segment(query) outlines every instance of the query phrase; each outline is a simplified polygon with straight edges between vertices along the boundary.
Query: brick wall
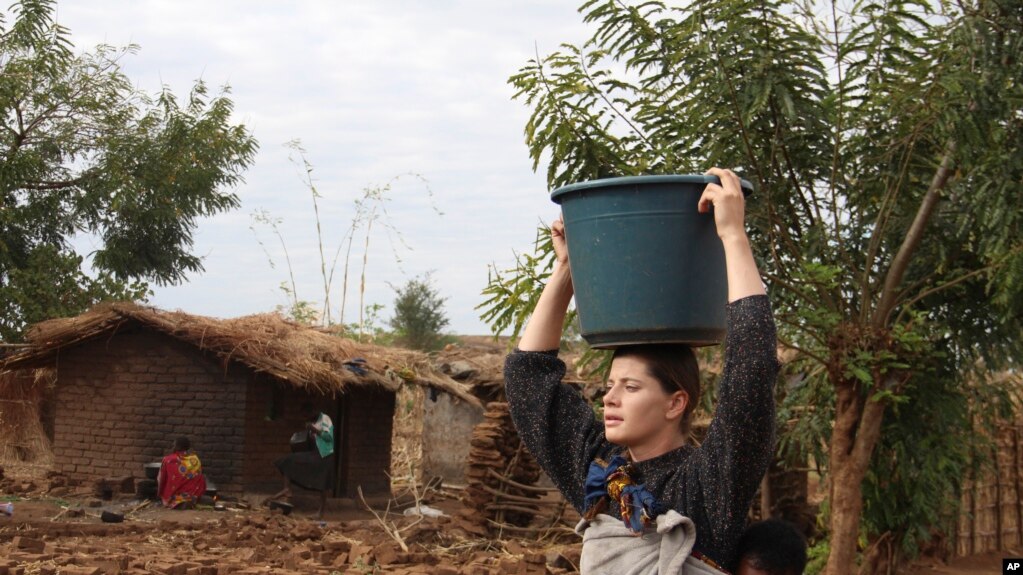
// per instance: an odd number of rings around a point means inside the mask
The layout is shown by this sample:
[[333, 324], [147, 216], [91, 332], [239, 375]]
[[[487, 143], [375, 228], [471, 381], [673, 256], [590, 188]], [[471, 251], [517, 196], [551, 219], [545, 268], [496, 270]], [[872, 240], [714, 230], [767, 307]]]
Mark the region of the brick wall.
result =
[[341, 401], [343, 440], [341, 452], [342, 473], [339, 477], [340, 496], [357, 497], [357, 486], [361, 485], [364, 495], [390, 493], [390, 481], [388, 475], [391, 462], [391, 445], [395, 400], [395, 393], [378, 388], [358, 387], [350, 389]]
[[157, 461], [170, 450], [175, 436], [187, 436], [203, 462], [205, 471], [221, 491], [237, 491], [241, 486], [241, 459], [244, 437], [244, 403], [250, 371], [239, 367], [224, 368], [217, 363], [207, 359], [195, 348], [164, 335], [146, 330], [122, 330], [116, 334], [86, 343], [61, 353], [57, 359], [57, 385], [54, 403], [54, 451], [58, 470], [86, 479], [128, 475], [144, 477], [143, 464]]
[[281, 485], [281, 478], [272, 461], [290, 452], [290, 434], [304, 427], [300, 412], [302, 403], [309, 402], [333, 418], [338, 449], [338, 496], [356, 497], [356, 486], [361, 485], [365, 494], [388, 494], [390, 489], [391, 441], [395, 394], [375, 387], [354, 387], [337, 400], [275, 381], [234, 363], [225, 368], [221, 362], [169, 336], [143, 329], [123, 329], [117, 333], [70, 349], [59, 355], [54, 412], [54, 452], [58, 470], [85, 479], [130, 475], [144, 477], [143, 464], [160, 460], [169, 451], [175, 436], [187, 436], [203, 462], [205, 472], [223, 493], [269, 489]]

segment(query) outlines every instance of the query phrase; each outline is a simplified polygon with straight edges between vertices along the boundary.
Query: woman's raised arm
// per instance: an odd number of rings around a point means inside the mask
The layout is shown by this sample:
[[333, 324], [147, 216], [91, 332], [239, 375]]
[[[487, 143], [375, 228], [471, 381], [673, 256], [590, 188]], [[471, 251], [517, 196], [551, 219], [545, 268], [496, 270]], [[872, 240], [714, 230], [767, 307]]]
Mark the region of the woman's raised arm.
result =
[[766, 294], [765, 289], [755, 262], [745, 229], [744, 216], [744, 195], [742, 191], [739, 177], [731, 171], [718, 168], [712, 168], [706, 173], [720, 177], [721, 185], [713, 184], [707, 185], [699, 201], [698, 210], [705, 213], [713, 206], [716, 228], [724, 248], [729, 302], [733, 302], [748, 296]]
[[551, 275], [525, 328], [518, 344], [518, 348], [523, 351], [546, 351], [559, 349], [562, 330], [568, 307], [574, 292], [568, 258], [568, 252], [563, 221], [559, 218], [551, 224], [552, 241], [557, 258]]

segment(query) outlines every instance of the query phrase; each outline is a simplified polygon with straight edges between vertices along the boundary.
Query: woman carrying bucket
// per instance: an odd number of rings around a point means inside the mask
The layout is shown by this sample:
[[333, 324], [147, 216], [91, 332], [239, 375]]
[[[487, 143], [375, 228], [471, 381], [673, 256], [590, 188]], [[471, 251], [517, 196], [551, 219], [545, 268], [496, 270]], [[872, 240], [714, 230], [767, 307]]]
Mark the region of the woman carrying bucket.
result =
[[514, 423], [525, 444], [568, 501], [585, 517], [576, 528], [583, 536], [581, 573], [716, 573], [732, 562], [753, 495], [772, 458], [774, 439], [773, 385], [778, 371], [775, 324], [744, 227], [744, 197], [738, 177], [730, 171], [713, 168], [707, 173], [721, 180], [707, 185], [698, 199], [698, 212], [711, 212], [724, 250], [727, 285], [725, 360], [715, 415], [703, 444], [696, 448], [688, 440], [689, 420], [700, 395], [699, 373], [693, 349], [684, 344], [654, 344], [617, 347], [607, 381], [603, 421], [597, 421], [589, 404], [572, 388], [561, 383], [566, 367], [557, 357], [563, 322], [574, 291], [564, 228], [560, 220], [551, 225], [557, 262], [516, 349], [507, 357], [505, 367], [506, 391]]

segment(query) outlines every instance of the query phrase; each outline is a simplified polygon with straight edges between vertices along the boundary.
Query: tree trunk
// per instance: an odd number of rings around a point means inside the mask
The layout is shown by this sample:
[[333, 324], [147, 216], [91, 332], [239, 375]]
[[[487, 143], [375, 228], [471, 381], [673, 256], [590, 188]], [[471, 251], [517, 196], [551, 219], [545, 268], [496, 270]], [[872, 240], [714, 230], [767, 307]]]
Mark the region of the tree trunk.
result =
[[862, 507], [862, 482], [866, 474], [873, 451], [879, 439], [885, 406], [882, 402], [865, 400], [859, 383], [844, 381], [837, 385], [836, 413], [830, 448], [830, 553], [824, 575], [845, 575], [854, 571], [857, 554], [857, 545]]
[[933, 176], [931, 183], [906, 234], [900, 247], [893, 259], [888, 271], [885, 275], [883, 288], [871, 322], [874, 329], [878, 330], [888, 325], [889, 317], [898, 302], [899, 288], [910, 263], [913, 259], [923, 239], [924, 233], [934, 213], [941, 198], [940, 193], [944, 190], [955, 171], [954, 156], [957, 148], [955, 140], [948, 140], [940, 166]]
[[859, 519], [862, 507], [860, 478], [853, 468], [851, 459], [856, 438], [856, 433], [863, 406], [856, 385], [851, 382], [841, 382], [837, 387], [835, 420], [830, 445], [830, 483], [829, 487], [830, 517], [829, 525], [830, 535], [830, 552], [824, 575], [838, 575], [850, 572], [856, 557], [856, 545]]

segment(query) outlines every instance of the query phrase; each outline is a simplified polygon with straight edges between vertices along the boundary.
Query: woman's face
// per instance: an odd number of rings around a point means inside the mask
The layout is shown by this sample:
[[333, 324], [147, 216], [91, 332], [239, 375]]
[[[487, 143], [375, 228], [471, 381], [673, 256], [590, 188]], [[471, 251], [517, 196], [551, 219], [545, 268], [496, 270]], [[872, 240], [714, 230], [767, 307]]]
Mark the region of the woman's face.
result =
[[649, 375], [643, 360], [635, 357], [623, 356], [613, 360], [604, 397], [604, 418], [606, 437], [611, 442], [624, 447], [634, 448], [652, 444], [680, 433], [679, 421], [687, 402], [687, 396], [681, 391], [670, 394], [666, 393], [659, 382]]

